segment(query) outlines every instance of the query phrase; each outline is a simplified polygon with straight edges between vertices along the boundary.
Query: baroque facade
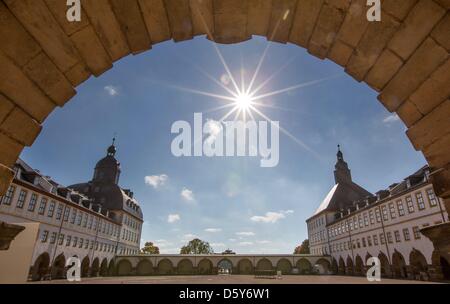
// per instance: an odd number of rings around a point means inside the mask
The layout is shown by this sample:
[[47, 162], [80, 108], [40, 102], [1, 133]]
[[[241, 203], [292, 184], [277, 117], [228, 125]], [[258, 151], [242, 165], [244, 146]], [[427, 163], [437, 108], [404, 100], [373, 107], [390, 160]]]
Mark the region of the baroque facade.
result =
[[81, 261], [81, 276], [93, 276], [111, 274], [114, 270], [114, 257], [118, 254], [137, 254], [139, 250], [143, 217], [141, 209], [130, 190], [123, 189], [118, 186], [120, 171], [120, 164], [115, 158], [116, 149], [114, 143], [107, 149], [107, 156], [100, 160], [96, 165], [93, 179], [89, 182], [65, 187], [26, 164], [23, 160], [19, 159], [14, 166], [15, 176], [5, 195], [0, 199], [0, 221], [12, 223], [35, 222], [40, 224], [38, 237], [35, 244], [30, 269], [30, 279], [37, 280], [47, 277], [56, 278], [64, 277], [66, 260], [71, 257], [78, 257]]
[[327, 195], [313, 216], [307, 220], [308, 232], [311, 253], [332, 256], [332, 268], [335, 273], [353, 275], [365, 275], [367, 268], [367, 260], [371, 257], [378, 257], [381, 263], [381, 272], [384, 277], [419, 279], [449, 279], [450, 272], [449, 261], [434, 248], [433, 244], [428, 238], [421, 234], [421, 230], [427, 227], [444, 223], [448, 221], [448, 215], [443, 205], [443, 201], [436, 196], [429, 178], [430, 171], [429, 167], [425, 166], [399, 183], [392, 184], [388, 189], [379, 191], [374, 196], [352, 181], [351, 172], [343, 158], [343, 154], [339, 148], [334, 174], [336, 183]]

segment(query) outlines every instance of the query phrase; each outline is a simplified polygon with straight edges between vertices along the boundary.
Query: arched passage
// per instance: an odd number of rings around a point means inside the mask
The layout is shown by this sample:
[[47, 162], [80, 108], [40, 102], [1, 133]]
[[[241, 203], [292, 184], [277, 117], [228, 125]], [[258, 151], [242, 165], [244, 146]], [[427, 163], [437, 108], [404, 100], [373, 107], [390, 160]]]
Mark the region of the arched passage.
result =
[[354, 266], [353, 261], [349, 255], [346, 260], [346, 264], [347, 268], [346, 269], [346, 273], [349, 275], [354, 275]]
[[407, 270], [405, 260], [401, 253], [397, 251], [396, 250], [393, 254], [392, 259], [392, 267], [393, 275], [397, 278], [407, 278]]
[[99, 272], [100, 276], [107, 276], [108, 274], [108, 263], [106, 258], [104, 258], [101, 263], [100, 267], [100, 271]]
[[322, 258], [320, 259], [316, 262], [316, 265], [318, 265], [322, 268], [323, 272], [324, 273], [328, 273], [330, 270], [331, 266], [329, 261], [325, 259]]
[[95, 277], [99, 275], [100, 266], [100, 262], [98, 257], [94, 259], [93, 263], [92, 263], [90, 276], [93, 277]]
[[[424, 5], [419, 1], [411, 1], [399, 9], [394, 2], [383, 3], [384, 22], [369, 22], [365, 16], [367, 7], [357, 1], [331, 2], [318, 1], [310, 6], [304, 1], [254, 1], [238, 6], [236, 1], [224, 1], [215, 6], [212, 1], [193, 0], [180, 5], [167, 1], [156, 8], [150, 7], [147, 1], [131, 1], [129, 5], [119, 5], [120, 1], [103, 1], [95, 4], [83, 2], [83, 26], [76, 27], [66, 19], [66, 11], [53, 2], [46, 4], [34, 1], [4, 1], [0, 6], [5, 24], [1, 32], [1, 69], [7, 77], [0, 78], [1, 105], [10, 110], [1, 120], [7, 123], [2, 128], [12, 139], [1, 146], [6, 155], [0, 159], [1, 175], [0, 194], [4, 193], [12, 176], [11, 165], [18, 157], [23, 147], [31, 145], [40, 131], [40, 125], [56, 106], [62, 106], [76, 94], [74, 89], [92, 75], [98, 76], [112, 67], [114, 62], [129, 54], [137, 54], [150, 49], [152, 45], [171, 39], [175, 41], [189, 40], [198, 35], [207, 35], [209, 39], [219, 43], [238, 43], [249, 39], [254, 35], [264, 36], [273, 41], [299, 45], [318, 58], [328, 58], [343, 67], [347, 73], [358, 81], [363, 81], [380, 93], [379, 99], [389, 111], [395, 111], [409, 128], [408, 135], [416, 149], [423, 151], [432, 167], [443, 168], [437, 175], [448, 191], [450, 146], [448, 142], [448, 112], [450, 91], [448, 84], [449, 47], [447, 31], [449, 3], [443, 0], [429, 1]], [[418, 26], [409, 19], [421, 15], [428, 16], [430, 10], [436, 12], [432, 17], [427, 18], [420, 35], [404, 35]], [[50, 45], [47, 40], [50, 35], [54, 38]], [[432, 127], [427, 123], [431, 119], [434, 123]]]
[[227, 259], [222, 259], [217, 265], [219, 272], [223, 272], [226, 273], [231, 274], [233, 269], [233, 265], [231, 261]]
[[346, 273], [346, 269], [344, 260], [341, 256], [339, 259], [339, 263], [338, 272], [340, 275], [345, 275]]
[[178, 274], [185, 275], [193, 274], [194, 272], [194, 267], [192, 261], [188, 259], [184, 259], [180, 261], [177, 266], [177, 270]]
[[378, 256], [381, 265], [381, 276], [384, 277], [391, 277], [391, 269], [389, 261], [387, 257], [384, 253], [380, 252]]
[[302, 259], [298, 260], [296, 265], [298, 270], [300, 274], [309, 274], [311, 271], [312, 266], [310, 262], [306, 259], [304, 258], [300, 258]]
[[208, 259], [202, 259], [198, 264], [197, 269], [197, 273], [201, 275], [209, 275], [213, 274], [213, 263]]
[[282, 274], [285, 275], [291, 274], [292, 270], [292, 266], [291, 262], [287, 259], [280, 259], [277, 264], [276, 267], [277, 271], [281, 271]]
[[355, 275], [361, 276], [364, 275], [364, 264], [362, 259], [358, 254], [355, 259]]
[[120, 260], [117, 265], [117, 275], [120, 276], [126, 276], [131, 275], [132, 269], [132, 265], [130, 261], [123, 259], [125, 260]]
[[81, 265], [81, 277], [88, 277], [89, 275], [89, 273], [90, 261], [88, 256], [87, 256], [82, 260]]
[[41, 280], [48, 274], [50, 259], [49, 255], [45, 252], [38, 256], [38, 257], [35, 261], [31, 270], [32, 279], [35, 280]]
[[259, 260], [256, 265], [256, 270], [261, 271], [265, 271], [272, 270], [273, 267], [271, 262], [267, 259], [266, 258]]
[[65, 266], [66, 260], [64, 256], [65, 255], [61, 253], [60, 255], [56, 257], [52, 267], [52, 279], [60, 279], [64, 278], [66, 274], [65, 271]]
[[147, 259], [142, 259], [137, 265], [136, 269], [137, 275], [144, 276], [146, 276], [154, 274], [153, 264]]
[[254, 269], [253, 270], [253, 265], [251, 261], [248, 259], [243, 259], [238, 262], [238, 270], [239, 274], [252, 274]]
[[115, 266], [114, 259], [111, 259], [109, 263], [108, 270], [108, 274], [109, 276], [113, 276], [115, 273]]
[[443, 277], [443, 279], [448, 280], [450, 280], [450, 264], [444, 257], [440, 257], [440, 261], [441, 269]]
[[333, 274], [337, 274], [338, 272], [338, 264], [336, 260], [336, 259], [333, 258], [332, 261], [331, 268], [331, 272], [332, 270]]
[[167, 259], [164, 259], [160, 261], [159, 260], [157, 268], [158, 270], [158, 274], [163, 275], [169, 275], [174, 273], [173, 266], [173, 265], [171, 261]]
[[417, 279], [425, 279], [428, 275], [428, 265], [426, 259], [422, 253], [418, 250], [417, 249], [413, 249], [410, 254], [409, 258], [410, 262], [411, 272], [414, 278]]

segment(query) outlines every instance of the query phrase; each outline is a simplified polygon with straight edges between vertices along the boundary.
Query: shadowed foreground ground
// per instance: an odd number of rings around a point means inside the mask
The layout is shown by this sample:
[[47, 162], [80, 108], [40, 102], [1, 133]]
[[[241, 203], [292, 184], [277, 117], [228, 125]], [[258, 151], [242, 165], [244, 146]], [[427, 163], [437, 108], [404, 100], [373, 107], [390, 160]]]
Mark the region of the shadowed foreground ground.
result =
[[[385, 279], [380, 282], [370, 282], [364, 277], [336, 276], [284, 276], [280, 279], [260, 279], [253, 276], [245, 275], [219, 275], [215, 276], [155, 276], [141, 277], [109, 277], [87, 278], [83, 278], [81, 282], [75, 284], [423, 284], [431, 282]], [[35, 282], [32, 284], [74, 284], [64, 280], [49, 281]]]

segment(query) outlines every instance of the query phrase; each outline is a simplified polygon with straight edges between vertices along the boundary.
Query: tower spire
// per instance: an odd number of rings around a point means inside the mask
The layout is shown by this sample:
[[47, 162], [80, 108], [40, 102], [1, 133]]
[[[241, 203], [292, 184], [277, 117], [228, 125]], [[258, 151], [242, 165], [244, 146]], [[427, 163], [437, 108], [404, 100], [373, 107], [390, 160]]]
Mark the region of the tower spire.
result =
[[340, 144], [338, 144], [337, 161], [335, 165], [335, 169], [334, 173], [335, 179], [336, 184], [345, 182], [347, 183], [352, 182], [351, 172], [349, 168], [348, 169], [348, 165], [344, 160], [343, 153], [342, 153]]
[[115, 146], [116, 136], [115, 134], [114, 137], [113, 137], [111, 146], [108, 147], [107, 151], [107, 155], [110, 156], [115, 156], [116, 151], [117, 151]]

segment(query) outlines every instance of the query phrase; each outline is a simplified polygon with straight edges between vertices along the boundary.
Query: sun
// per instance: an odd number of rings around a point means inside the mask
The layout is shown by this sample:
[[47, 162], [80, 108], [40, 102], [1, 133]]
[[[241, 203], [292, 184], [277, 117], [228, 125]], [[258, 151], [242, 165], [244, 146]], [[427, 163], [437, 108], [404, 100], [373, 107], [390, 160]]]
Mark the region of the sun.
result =
[[252, 98], [249, 94], [245, 93], [239, 93], [235, 99], [235, 106], [240, 110], [247, 110], [251, 107], [252, 103], [253, 105]]

